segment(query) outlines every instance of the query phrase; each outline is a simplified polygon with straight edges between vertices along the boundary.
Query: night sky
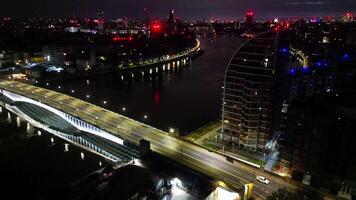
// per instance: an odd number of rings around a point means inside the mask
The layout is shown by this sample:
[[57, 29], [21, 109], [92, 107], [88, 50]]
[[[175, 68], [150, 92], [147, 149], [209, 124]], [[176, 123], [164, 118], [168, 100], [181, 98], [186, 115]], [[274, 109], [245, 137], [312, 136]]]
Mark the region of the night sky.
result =
[[175, 9], [178, 16], [184, 19], [203, 18], [215, 18], [224, 19], [241, 18], [247, 9], [255, 10], [257, 17], [291, 16], [306, 15], [336, 15], [350, 11], [356, 11], [356, 0], [2, 0], [0, 7], [0, 16], [7, 16], [15, 18], [38, 17], [57, 17], [80, 16], [85, 16], [94, 17], [97, 10], [104, 10], [106, 18], [112, 18], [126, 16], [132, 18], [143, 18], [143, 8], [149, 9], [152, 17], [162, 17], [167, 15], [169, 9]]

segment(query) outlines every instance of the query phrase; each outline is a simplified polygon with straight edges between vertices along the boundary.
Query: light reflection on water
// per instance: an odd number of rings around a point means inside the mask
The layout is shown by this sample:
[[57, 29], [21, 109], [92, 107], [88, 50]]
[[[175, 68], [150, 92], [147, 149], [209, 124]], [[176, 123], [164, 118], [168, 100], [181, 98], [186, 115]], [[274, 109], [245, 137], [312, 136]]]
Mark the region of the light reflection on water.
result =
[[[114, 73], [92, 77], [61, 81], [55, 81], [47, 85], [43, 83], [43, 87], [66, 93], [73, 96], [125, 115], [132, 118], [149, 124], [166, 131], [171, 127], [175, 128], [181, 134], [186, 134], [213, 120], [218, 119], [220, 114], [221, 94], [221, 88], [224, 72], [228, 61], [233, 53], [241, 43], [241, 39], [231, 38], [218, 38], [214, 42], [202, 40], [202, 47], [205, 51], [204, 54], [191, 62], [187, 62], [188, 66], [184, 68], [180, 67], [180, 72], [167, 71], [163, 72], [163, 76], [159, 80], [153, 81], [147, 80], [143, 81], [142, 78], [134, 77], [135, 81], [122, 81], [122, 75], [118, 73]], [[167, 64], [167, 68], [172, 67], [177, 68], [177, 62], [173, 65]], [[152, 73], [156, 73], [154, 68]], [[150, 116], [145, 118], [145, 115]]]

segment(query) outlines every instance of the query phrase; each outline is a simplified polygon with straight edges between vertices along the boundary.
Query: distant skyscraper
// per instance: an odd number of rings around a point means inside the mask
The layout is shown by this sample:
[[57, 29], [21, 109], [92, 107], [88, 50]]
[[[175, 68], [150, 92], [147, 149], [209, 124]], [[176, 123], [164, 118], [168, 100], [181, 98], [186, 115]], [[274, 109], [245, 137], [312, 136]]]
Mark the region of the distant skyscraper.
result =
[[343, 17], [343, 21], [346, 22], [352, 22], [354, 20], [353, 15], [351, 12], [347, 12]]
[[170, 23], [174, 23], [175, 20], [174, 15], [174, 10], [170, 10], [169, 13], [168, 20]]
[[150, 26], [151, 22], [150, 13], [148, 9], [146, 8], [144, 8], [143, 12], [144, 10], [144, 19], [145, 17], [144, 21], [147, 26]]
[[97, 12], [98, 28], [99, 30], [103, 30], [104, 28], [104, 22], [105, 24], [104, 17], [104, 11], [99, 11]]
[[281, 84], [276, 80], [283, 80], [278, 77], [280, 73], [281, 69], [278, 64], [277, 59], [278, 33], [270, 32], [258, 36], [242, 45], [232, 57], [227, 69], [225, 76], [223, 92], [222, 113], [222, 131], [223, 129], [222, 139], [229, 142], [234, 145], [247, 150], [255, 152], [264, 152], [266, 143], [273, 130], [275, 112], [280, 113], [282, 102], [282, 93], [278, 91]]
[[174, 14], [175, 12], [174, 10], [170, 10], [169, 12], [168, 19], [167, 24], [168, 22], [168, 27], [169, 31], [174, 31], [176, 28], [176, 22]]
[[251, 26], [254, 22], [254, 13], [252, 11], [248, 11], [246, 14], [245, 18], [245, 22], [247, 26]]

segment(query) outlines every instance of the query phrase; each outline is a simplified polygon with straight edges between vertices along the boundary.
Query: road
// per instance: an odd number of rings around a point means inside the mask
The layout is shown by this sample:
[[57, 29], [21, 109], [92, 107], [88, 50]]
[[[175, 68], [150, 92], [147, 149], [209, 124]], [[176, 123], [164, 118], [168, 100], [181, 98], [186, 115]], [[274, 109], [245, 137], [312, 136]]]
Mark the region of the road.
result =
[[[238, 162], [230, 163], [221, 155], [211, 152], [197, 145], [176, 138], [171, 136], [166, 132], [144, 124], [124, 116], [70, 96], [49, 90], [14, 81], [0, 80], [0, 88], [9, 91], [28, 97], [68, 113], [111, 133], [123, 139], [128, 140], [137, 144], [142, 139], [150, 141], [152, 150], [161, 155], [174, 160], [206, 175], [224, 183], [233, 188], [241, 188], [242, 185], [253, 181], [255, 184], [254, 194], [260, 199], [265, 199], [270, 193], [283, 187], [287, 187], [291, 189], [297, 189], [297, 186], [285, 179], [267, 175], [261, 170], [252, 168]], [[271, 182], [267, 185], [259, 182], [254, 179], [255, 175], [265, 175]]]

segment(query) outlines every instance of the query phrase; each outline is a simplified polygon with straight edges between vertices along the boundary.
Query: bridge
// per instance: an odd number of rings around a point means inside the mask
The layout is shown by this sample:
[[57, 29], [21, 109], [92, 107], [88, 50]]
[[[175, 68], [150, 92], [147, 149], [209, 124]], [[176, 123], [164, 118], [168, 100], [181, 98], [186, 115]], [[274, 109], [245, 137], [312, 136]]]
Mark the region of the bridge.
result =
[[[255, 183], [254, 193], [260, 199], [264, 199], [272, 192], [284, 187], [297, 189], [298, 187], [282, 178], [267, 175], [260, 169], [255, 169], [238, 162], [227, 161], [225, 157], [205, 149], [189, 142], [175, 138], [165, 131], [150, 126], [84, 101], [67, 95], [42, 88], [14, 81], [0, 80], [0, 96], [8, 103], [4, 105], [13, 112], [25, 117], [28, 122], [35, 126], [37, 122], [42, 120], [42, 123], [37, 125], [45, 130], [58, 135], [67, 139], [70, 138], [78, 140], [79, 135], [73, 134], [69, 134], [63, 135], [63, 132], [73, 132], [73, 130], [78, 130], [84, 132], [87, 137], [82, 137], [80, 140], [84, 143], [95, 153], [104, 155], [114, 161], [123, 160], [107, 149], [103, 149], [88, 143], [90, 137], [96, 136], [90, 141], [108, 141], [116, 147], [115, 151], [125, 151], [127, 143], [139, 144], [142, 139], [150, 142], [152, 151], [158, 154], [171, 159], [183, 165], [195, 170], [212, 178], [220, 184], [236, 189], [241, 190], [243, 185], [251, 182]], [[48, 120], [41, 119], [50, 114], [57, 119], [54, 120], [63, 120], [62, 127], [53, 127], [57, 124], [49, 124]], [[271, 183], [267, 185], [255, 181], [255, 175], [266, 175]], [[37, 116], [31, 115], [30, 112], [38, 112]]]
[[[121, 139], [114, 137], [108, 133], [97, 128], [75, 117], [59, 111], [39, 102], [33, 100], [7, 91], [1, 91], [0, 97], [0, 101], [9, 112], [7, 113], [8, 121], [12, 119], [11, 113], [16, 114], [16, 121], [20, 124], [20, 118], [26, 121], [28, 130], [31, 126], [39, 130], [34, 130], [40, 135], [42, 130], [46, 131], [71, 143], [99, 155], [105, 158], [112, 163], [119, 164], [125, 163], [139, 157], [139, 150], [137, 146], [129, 143], [124, 144], [124, 143]], [[0, 106], [0, 111], [4, 112]]]

